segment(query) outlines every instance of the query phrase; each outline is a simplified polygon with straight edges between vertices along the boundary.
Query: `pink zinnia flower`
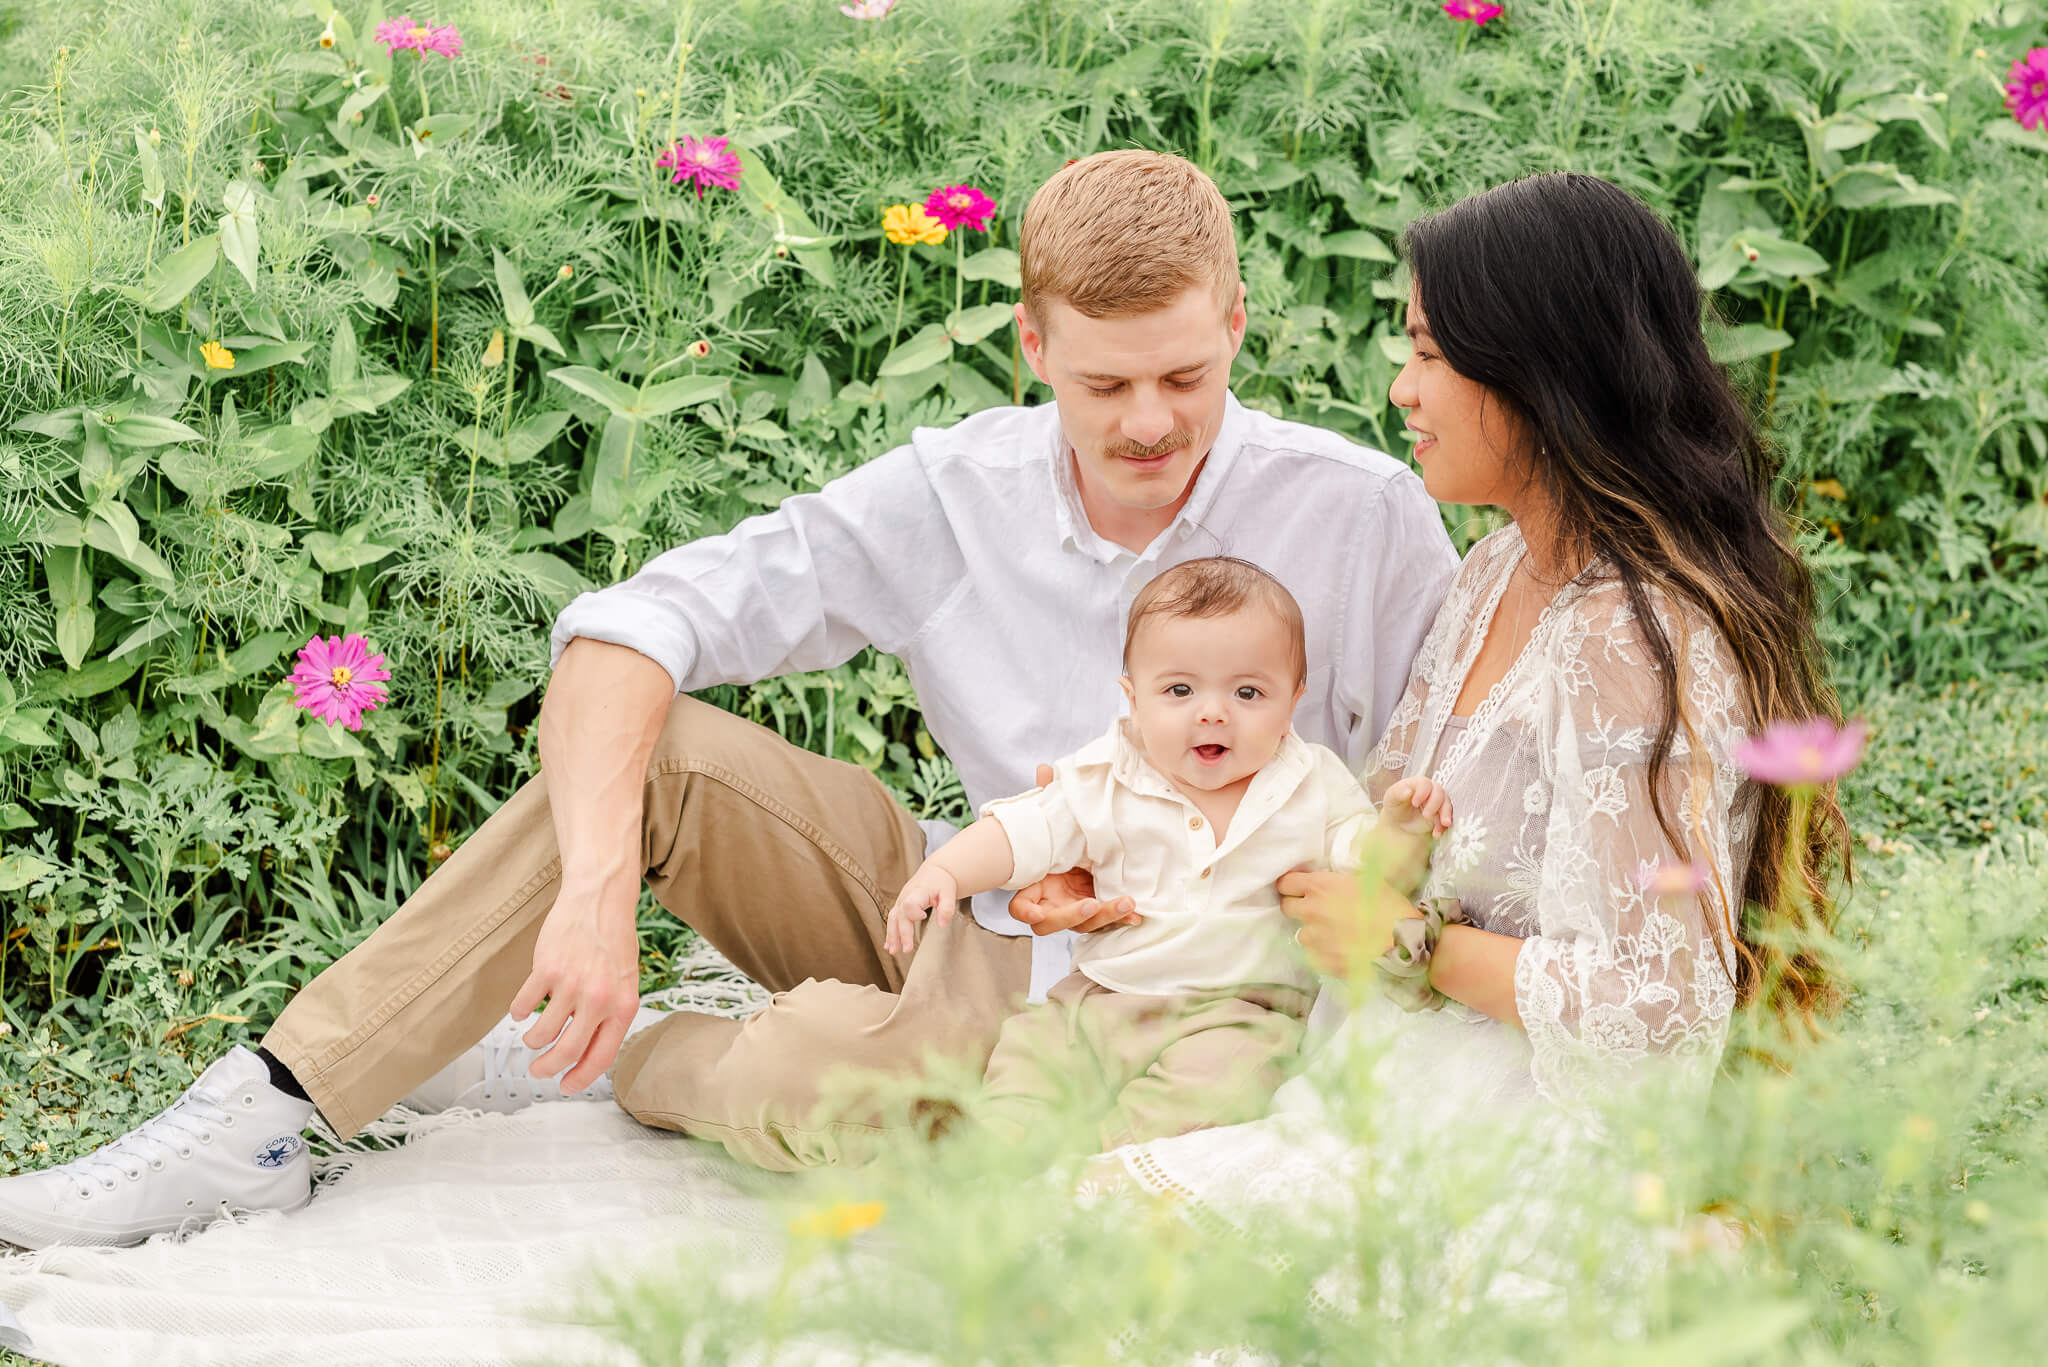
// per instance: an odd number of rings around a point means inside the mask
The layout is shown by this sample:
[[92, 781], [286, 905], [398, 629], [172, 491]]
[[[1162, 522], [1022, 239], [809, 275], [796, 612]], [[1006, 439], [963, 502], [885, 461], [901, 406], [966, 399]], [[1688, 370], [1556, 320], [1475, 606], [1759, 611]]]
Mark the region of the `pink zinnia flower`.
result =
[[996, 208], [995, 203], [979, 190], [965, 185], [939, 187], [931, 193], [924, 206], [926, 213], [951, 232], [965, 227], [984, 232]]
[[1694, 895], [1704, 892], [1712, 885], [1711, 871], [1700, 861], [1682, 862], [1645, 863], [1638, 872], [1638, 885], [1646, 892], [1655, 897]]
[[2048, 47], [2031, 49], [2026, 58], [2015, 60], [2009, 72], [2006, 87], [2006, 105], [2020, 124], [2029, 130], [2048, 128]]
[[1780, 786], [1812, 786], [1838, 779], [1854, 768], [1860, 760], [1870, 726], [1860, 719], [1839, 728], [1825, 717], [1815, 717], [1803, 722], [1773, 721], [1761, 737], [1746, 738], [1735, 747], [1733, 758], [1754, 780]]
[[707, 185], [735, 191], [741, 174], [741, 165], [737, 155], [728, 151], [728, 140], [724, 138], [687, 136], [671, 146], [656, 162], [657, 168], [673, 170], [671, 183], [695, 182], [700, 201]]
[[895, 5], [898, 0], [858, 0], [853, 4], [843, 4], [839, 6], [840, 12], [850, 18], [863, 21], [878, 20], [886, 16]]
[[416, 25], [410, 16], [402, 15], [380, 23], [373, 31], [372, 40], [387, 46], [387, 57], [399, 50], [413, 50], [422, 53], [433, 52], [452, 59], [462, 52], [460, 33], [454, 25], [435, 26]]
[[383, 681], [390, 679], [382, 654], [369, 654], [366, 639], [360, 635], [322, 638], [316, 634], [298, 654], [299, 663], [289, 678], [296, 690], [294, 705], [307, 709], [331, 726], [338, 722], [350, 730], [360, 730], [362, 713], [376, 709], [387, 696]]
[[1505, 7], [1480, 0], [1446, 0], [1442, 7], [1443, 11], [1455, 21], [1468, 21], [1479, 27], [1503, 13]]

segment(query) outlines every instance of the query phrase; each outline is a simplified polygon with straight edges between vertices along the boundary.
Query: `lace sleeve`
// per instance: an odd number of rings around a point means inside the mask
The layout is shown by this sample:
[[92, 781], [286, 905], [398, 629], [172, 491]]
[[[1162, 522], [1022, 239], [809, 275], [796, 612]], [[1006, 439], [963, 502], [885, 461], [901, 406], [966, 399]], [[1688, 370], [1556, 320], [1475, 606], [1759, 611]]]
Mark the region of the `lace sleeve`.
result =
[[[1633, 1070], [1655, 1055], [1677, 1056], [1708, 1079], [1719, 1059], [1734, 1001], [1729, 907], [1737, 905], [1744, 825], [1737, 806], [1743, 782], [1730, 757], [1743, 715], [1739, 677], [1718, 634], [1702, 621], [1656, 608], [1681, 662], [1681, 725], [1655, 789], [1679, 843], [1666, 835], [1653, 808], [1649, 764], [1662, 708], [1657, 667], [1617, 585], [1598, 587], [1569, 609], [1548, 659], [1541, 716], [1548, 727], [1552, 802], [1536, 899], [1539, 931], [1526, 940], [1514, 971], [1516, 999], [1532, 1047], [1535, 1081], [1544, 1095], [1564, 1103], [1616, 1093], [1616, 1072]], [[1707, 886], [1698, 895], [1645, 888], [1652, 869], [1695, 868]]]

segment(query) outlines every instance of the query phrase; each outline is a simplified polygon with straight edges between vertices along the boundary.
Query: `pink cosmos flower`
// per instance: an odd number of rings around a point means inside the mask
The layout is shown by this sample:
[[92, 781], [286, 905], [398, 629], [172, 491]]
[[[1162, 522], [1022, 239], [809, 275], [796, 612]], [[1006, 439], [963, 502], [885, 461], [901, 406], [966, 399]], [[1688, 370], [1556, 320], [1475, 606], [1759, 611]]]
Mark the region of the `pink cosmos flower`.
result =
[[380, 23], [373, 31], [372, 40], [387, 46], [387, 58], [399, 50], [416, 50], [423, 56], [430, 51], [451, 59], [461, 54], [462, 44], [458, 29], [454, 25], [432, 26], [415, 24], [410, 16], [402, 15]]
[[1504, 13], [1504, 7], [1481, 0], [1446, 0], [1442, 7], [1443, 11], [1455, 21], [1470, 21], [1476, 26], [1481, 26]]
[[1779, 786], [1814, 786], [1840, 778], [1854, 768], [1860, 760], [1869, 730], [1868, 723], [1859, 719], [1839, 728], [1825, 717], [1815, 717], [1802, 722], [1773, 721], [1761, 737], [1746, 738], [1735, 747], [1733, 757], [1752, 779]]
[[741, 164], [736, 154], [728, 152], [728, 139], [717, 137], [700, 138], [688, 135], [671, 146], [656, 162], [657, 168], [673, 170], [672, 183], [694, 181], [700, 201], [707, 186], [736, 190], [741, 174]]
[[298, 654], [299, 663], [289, 678], [296, 691], [293, 704], [308, 710], [331, 726], [338, 722], [348, 730], [360, 730], [362, 713], [376, 709], [388, 694], [383, 682], [391, 677], [382, 654], [369, 654], [367, 640], [361, 635], [322, 638], [316, 634]]
[[1711, 870], [1700, 861], [1682, 862], [1671, 861], [1645, 864], [1639, 871], [1637, 880], [1639, 886], [1653, 897], [1696, 895], [1707, 890], [1712, 884]]
[[932, 191], [924, 206], [926, 213], [950, 231], [956, 231], [964, 227], [984, 232], [997, 206], [980, 190], [965, 185], [944, 186]]
[[2022, 126], [2031, 130], [2048, 128], [2048, 47], [2031, 49], [2026, 58], [2015, 60], [2009, 72], [2006, 87], [2006, 105]]
[[885, 17], [896, 4], [898, 0], [857, 0], [852, 4], [843, 4], [839, 6], [840, 12], [850, 18], [863, 21], [878, 20]]

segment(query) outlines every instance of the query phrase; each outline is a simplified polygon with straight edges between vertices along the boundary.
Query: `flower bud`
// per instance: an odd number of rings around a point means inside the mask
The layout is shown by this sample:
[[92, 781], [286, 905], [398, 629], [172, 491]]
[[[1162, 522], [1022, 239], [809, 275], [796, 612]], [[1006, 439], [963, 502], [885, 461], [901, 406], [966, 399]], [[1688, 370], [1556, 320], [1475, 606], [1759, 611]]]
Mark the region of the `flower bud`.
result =
[[195, 981], [194, 976], [189, 969], [179, 969], [176, 975], [176, 982], [181, 987], [192, 987]]
[[709, 340], [699, 339], [689, 344], [686, 348], [686, 355], [694, 359], [702, 359], [708, 356], [711, 350]]
[[789, 255], [789, 250], [786, 245], [779, 243], [775, 245], [774, 253], [777, 258], [786, 259]]
[[494, 330], [481, 359], [481, 364], [488, 369], [495, 368], [503, 363], [505, 352], [505, 338], [502, 330]]
[[572, 278], [574, 272], [573, 265], [565, 263], [558, 269], [558, 278], [565, 281]]
[[451, 846], [444, 842], [437, 841], [430, 848], [429, 855], [431, 863], [438, 864], [446, 861], [453, 853]]
[[159, 128], [153, 127], [148, 132], [148, 140], [151, 146], [161, 146], [162, 136]]
[[643, 87], [637, 87], [634, 92], [637, 99], [645, 101], [649, 96], [649, 91]]
[[1742, 247], [1746, 261], [1754, 263], [1760, 259], [1760, 252], [1756, 249], [1746, 244]]
[[378, 195], [374, 193], [370, 193], [366, 198], [365, 202], [368, 208], [375, 209], [378, 205], [380, 200]]

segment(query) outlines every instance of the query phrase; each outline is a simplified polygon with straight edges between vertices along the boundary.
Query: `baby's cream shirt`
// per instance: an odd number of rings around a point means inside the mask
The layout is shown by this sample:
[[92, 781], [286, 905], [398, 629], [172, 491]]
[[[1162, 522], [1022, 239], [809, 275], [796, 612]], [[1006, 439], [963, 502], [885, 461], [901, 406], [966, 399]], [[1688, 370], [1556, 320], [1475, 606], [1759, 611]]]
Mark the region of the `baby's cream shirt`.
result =
[[1276, 880], [1296, 868], [1356, 868], [1359, 844], [1375, 813], [1359, 782], [1336, 753], [1288, 731], [1272, 760], [1254, 775], [1219, 845], [1207, 818], [1144, 757], [1123, 717], [1105, 735], [1056, 763], [1051, 785], [984, 805], [982, 814], [1001, 823], [1016, 863], [1007, 887], [1023, 887], [1056, 870], [1091, 868], [1099, 898], [1132, 897], [1143, 922], [1077, 937], [1073, 966], [1111, 991], [1154, 995], [1220, 991], [1280, 984], [1312, 991], [1317, 980], [1280, 909]]

